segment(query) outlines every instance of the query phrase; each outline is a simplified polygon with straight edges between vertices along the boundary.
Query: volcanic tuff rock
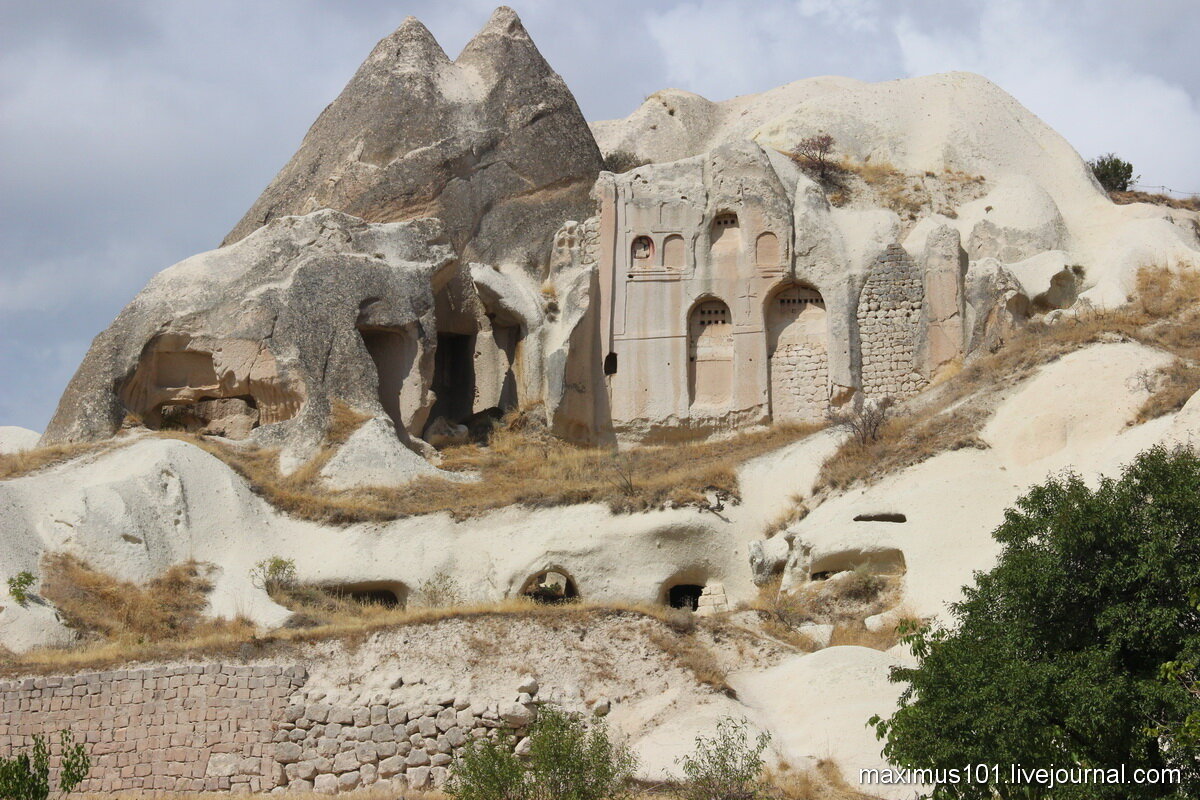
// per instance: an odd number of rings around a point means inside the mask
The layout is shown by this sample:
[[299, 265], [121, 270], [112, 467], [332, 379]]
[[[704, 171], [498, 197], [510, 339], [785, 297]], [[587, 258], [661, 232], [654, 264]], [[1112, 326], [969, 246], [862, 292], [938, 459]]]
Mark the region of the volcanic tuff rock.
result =
[[428, 216], [442, 218], [449, 238], [463, 259], [493, 263], [544, 264], [547, 243], [565, 219], [583, 219], [591, 214], [588, 194], [601, 166], [601, 155], [571, 92], [543, 58], [513, 10], [501, 6], [452, 63], [427, 29], [412, 16], [376, 47], [340, 95], [316, 120], [296, 153], [224, 241], [229, 245], [276, 217], [330, 207], [379, 223]]
[[[191, 257], [157, 275], [96, 340], [70, 383], [42, 443], [101, 440], [114, 434], [128, 410], [152, 428], [164, 426], [163, 409], [202, 404], [214, 399], [240, 398], [258, 425], [250, 434], [260, 443], [288, 447], [293, 458], [304, 458], [319, 444], [329, 424], [332, 403], [337, 399], [373, 417], [393, 420], [402, 439], [407, 426], [418, 429], [433, 400], [428, 388], [433, 367], [434, 291], [455, 272], [456, 261], [436, 219], [372, 225], [329, 209], [302, 217], [281, 217], [234, 245]], [[383, 408], [377, 388], [380, 380], [365, 338], [387, 341], [399, 357], [391, 364], [398, 375], [394, 408]]]

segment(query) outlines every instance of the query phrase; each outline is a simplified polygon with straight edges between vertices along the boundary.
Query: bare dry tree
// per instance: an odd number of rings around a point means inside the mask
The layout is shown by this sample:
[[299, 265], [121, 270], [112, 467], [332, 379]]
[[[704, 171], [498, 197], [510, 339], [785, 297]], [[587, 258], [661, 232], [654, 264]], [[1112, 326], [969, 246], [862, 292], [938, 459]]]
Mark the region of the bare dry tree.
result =
[[894, 404], [894, 398], [887, 396], [878, 399], [870, 398], [856, 403], [853, 407], [845, 409], [828, 409], [827, 418], [832, 428], [848, 432], [859, 445], [866, 445], [879, 439], [880, 432], [889, 417], [890, 410]]
[[815, 178], [824, 184], [831, 184], [836, 183], [842, 171], [834, 156], [835, 139], [829, 134], [818, 134], [801, 140], [792, 154], [793, 158], [812, 172]]

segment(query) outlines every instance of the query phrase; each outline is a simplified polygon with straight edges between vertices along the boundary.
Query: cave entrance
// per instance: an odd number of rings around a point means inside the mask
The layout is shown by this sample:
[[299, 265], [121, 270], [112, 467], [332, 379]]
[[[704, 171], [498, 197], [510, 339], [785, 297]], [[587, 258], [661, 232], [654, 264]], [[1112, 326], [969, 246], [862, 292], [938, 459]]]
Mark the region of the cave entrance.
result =
[[569, 575], [562, 571], [550, 569], [540, 572], [530, 577], [525, 583], [522, 589], [521, 594], [541, 604], [556, 604], [568, 602], [578, 599], [579, 595], [575, 582]]
[[417, 348], [415, 340], [404, 332], [399, 330], [360, 328], [359, 332], [376, 368], [378, 379], [378, 397], [384, 410], [392, 420], [398, 431], [402, 431], [407, 427], [405, 423], [402, 397], [405, 380], [412, 370], [417, 356]]
[[669, 607], [694, 611], [698, 610], [700, 598], [704, 590], [704, 586], [693, 584], [679, 584], [669, 588], [667, 596]]
[[443, 417], [454, 423], [461, 423], [473, 414], [475, 399], [475, 372], [474, 368], [475, 336], [451, 333], [438, 333], [432, 386], [436, 399], [430, 414], [431, 419]]

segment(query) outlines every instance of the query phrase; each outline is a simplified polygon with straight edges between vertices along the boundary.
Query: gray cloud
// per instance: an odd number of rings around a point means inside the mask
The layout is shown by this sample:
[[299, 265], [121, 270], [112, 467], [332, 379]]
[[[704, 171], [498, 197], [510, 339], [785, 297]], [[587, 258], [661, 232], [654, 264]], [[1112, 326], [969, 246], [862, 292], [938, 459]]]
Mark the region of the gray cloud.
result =
[[[390, 0], [174, 0], [57, 0], [50, 2], [0, 1], [0, 423], [42, 428], [88, 344], [153, 273], [180, 259], [215, 245], [292, 153], [315, 116], [334, 97], [375, 42], [411, 14], [423, 19], [453, 57], [489, 16], [493, 0], [398, 2]], [[1200, 163], [1189, 153], [1200, 132], [1200, 74], [1190, 64], [1200, 25], [1190, 0], [1088, 3], [1086, 7], [1035, 0], [948, 4], [927, 0], [760, 0], [532, 1], [516, 5], [541, 50], [572, 87], [589, 119], [623, 117], [655, 90], [674, 85], [717, 99], [828, 73], [875, 81], [949, 69], [971, 69], [991, 77], [1067, 136], [1086, 157], [1113, 149], [1135, 162], [1147, 182], [1200, 190]]]

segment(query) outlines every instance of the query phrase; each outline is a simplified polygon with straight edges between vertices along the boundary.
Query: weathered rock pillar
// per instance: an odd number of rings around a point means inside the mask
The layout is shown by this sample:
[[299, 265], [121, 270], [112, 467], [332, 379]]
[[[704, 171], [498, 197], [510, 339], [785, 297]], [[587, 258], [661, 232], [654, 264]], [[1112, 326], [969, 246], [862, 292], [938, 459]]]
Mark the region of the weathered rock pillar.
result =
[[935, 382], [961, 366], [965, 351], [965, 327], [964, 282], [967, 265], [958, 230], [942, 224], [928, 236], [923, 258], [924, 272], [925, 315], [923, 320], [924, 334], [922, 338], [923, 356], [921, 368], [929, 382]]

